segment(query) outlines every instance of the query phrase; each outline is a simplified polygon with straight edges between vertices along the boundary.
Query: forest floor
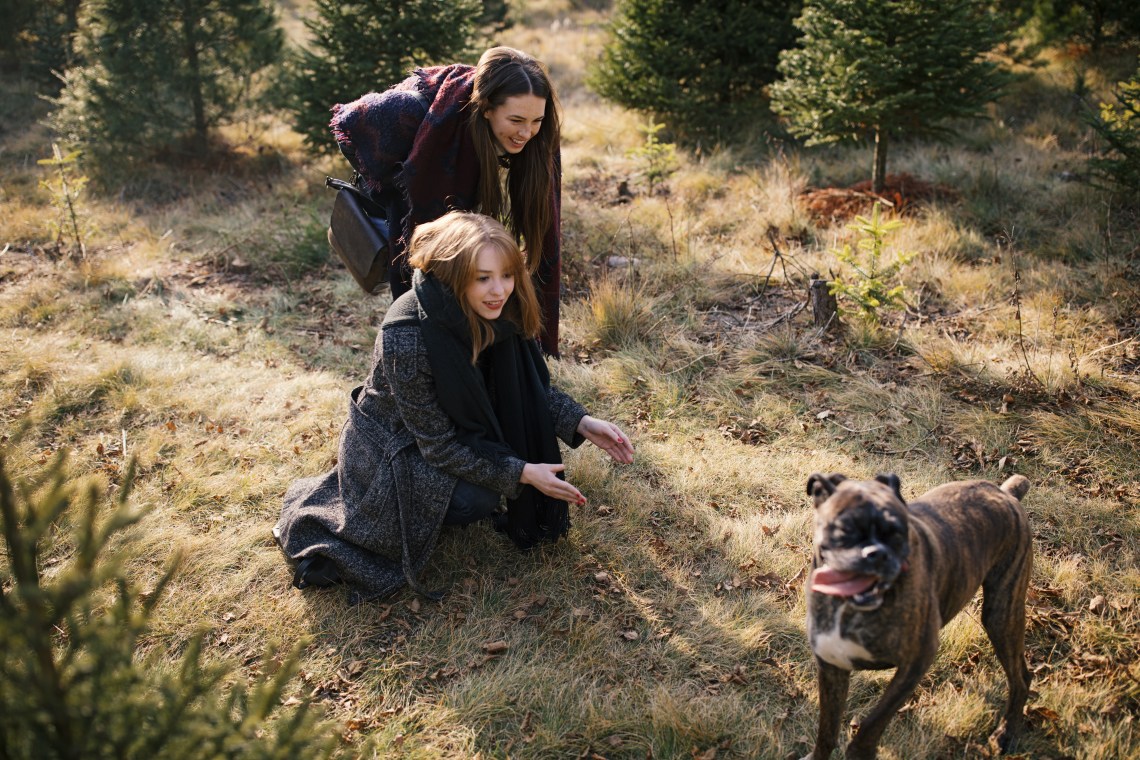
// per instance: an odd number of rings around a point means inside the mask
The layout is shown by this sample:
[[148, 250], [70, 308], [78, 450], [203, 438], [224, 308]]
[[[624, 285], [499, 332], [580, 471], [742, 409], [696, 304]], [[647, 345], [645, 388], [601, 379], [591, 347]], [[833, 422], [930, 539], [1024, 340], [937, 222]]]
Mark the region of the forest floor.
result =
[[[331, 467], [350, 389], [364, 378], [388, 296], [364, 297], [327, 249], [325, 174], [347, 174], [341, 160], [311, 158], [283, 122], [247, 123], [229, 130], [227, 161], [136, 176], [123, 187], [80, 197], [85, 256], [55, 229], [61, 213], [36, 162], [52, 153], [44, 103], [22, 81], [0, 80], [0, 423], [9, 471], [25, 476], [65, 449], [74, 475], [116, 484], [129, 457], [140, 463], [134, 500], [151, 511], [132, 531], [130, 574], [144, 588], [155, 582], [176, 548], [183, 563], [156, 615], [145, 645], [174, 653], [206, 625], [211, 655], [251, 678], [266, 648], [310, 639], [290, 695], [311, 698], [343, 734], [347, 753], [366, 757], [793, 758], [810, 751], [817, 713], [815, 666], [806, 639], [803, 582], [811, 557], [813, 511], [804, 486], [812, 472], [898, 473], [907, 499], [949, 480], [1027, 475], [1035, 555], [1028, 605], [1027, 656], [1034, 678], [1022, 758], [1140, 758], [1140, 466], [1140, 218], [1088, 182], [1085, 160], [1095, 145], [1072, 90], [1077, 73], [1099, 95], [1136, 64], [1045, 56], [979, 121], [948, 143], [901, 142], [891, 159], [886, 209], [903, 224], [887, 237], [887, 254], [915, 253], [900, 275], [907, 303], [863, 324], [843, 301], [842, 330], [814, 327], [806, 292], [811, 273], [854, 281], [834, 251], [859, 239], [850, 222], [871, 212], [869, 148], [805, 149], [778, 138], [680, 153], [680, 169], [651, 193], [633, 149], [645, 144], [639, 117], [599, 100], [583, 86], [583, 62], [597, 56], [604, 16], [551, 1], [500, 36], [548, 62], [565, 106], [563, 359], [551, 364], [554, 380], [598, 415], [624, 426], [638, 448], [634, 465], [617, 467], [589, 445], [566, 453], [569, 479], [587, 495], [566, 541], [523, 555], [487, 525], [446, 531], [422, 582], [447, 591], [439, 603], [406, 594], [351, 607], [342, 588], [298, 592], [270, 533], [288, 483]], [[976, 758], [1002, 709], [1006, 685], [980, 623], [979, 598], [943, 630], [939, 658], [884, 736], [881, 758]], [[866, 713], [891, 674], [867, 672], [853, 678], [848, 718]], [[69, 557], [63, 538], [48, 554], [53, 564]]]

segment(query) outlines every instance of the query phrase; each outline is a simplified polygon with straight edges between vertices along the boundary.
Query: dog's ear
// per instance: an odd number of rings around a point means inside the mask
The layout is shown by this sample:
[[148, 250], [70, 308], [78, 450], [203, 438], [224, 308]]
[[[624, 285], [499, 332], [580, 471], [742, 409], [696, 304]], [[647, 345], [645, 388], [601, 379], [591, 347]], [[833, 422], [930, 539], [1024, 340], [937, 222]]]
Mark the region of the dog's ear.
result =
[[826, 475], [819, 473], [814, 473], [808, 477], [806, 492], [813, 498], [814, 505], [818, 507], [822, 503], [834, 492], [838, 484], [847, 478], [844, 475], [836, 473]]
[[901, 485], [900, 480], [896, 474], [892, 473], [876, 474], [875, 480], [892, 488], [901, 503], [906, 503], [901, 493]]

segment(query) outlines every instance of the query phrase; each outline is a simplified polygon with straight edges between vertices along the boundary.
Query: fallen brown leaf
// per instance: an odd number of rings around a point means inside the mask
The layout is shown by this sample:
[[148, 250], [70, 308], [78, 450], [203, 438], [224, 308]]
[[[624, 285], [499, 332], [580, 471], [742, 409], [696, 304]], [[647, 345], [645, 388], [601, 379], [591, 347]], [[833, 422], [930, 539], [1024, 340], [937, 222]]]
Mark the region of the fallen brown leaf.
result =
[[1041, 706], [1034, 706], [1026, 710], [1028, 717], [1049, 722], [1056, 722], [1060, 720], [1060, 715], [1055, 711], [1049, 708]]

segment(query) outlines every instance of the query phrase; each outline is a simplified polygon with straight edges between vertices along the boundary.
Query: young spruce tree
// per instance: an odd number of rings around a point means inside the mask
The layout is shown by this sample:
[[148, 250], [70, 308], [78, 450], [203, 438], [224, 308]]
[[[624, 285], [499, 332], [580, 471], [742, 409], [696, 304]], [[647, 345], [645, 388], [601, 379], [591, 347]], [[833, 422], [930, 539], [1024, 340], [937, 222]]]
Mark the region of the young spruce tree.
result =
[[1095, 175], [1115, 190], [1133, 206], [1140, 207], [1140, 152], [1140, 67], [1130, 79], [1118, 83], [1115, 90], [1115, 101], [1101, 102], [1099, 114], [1092, 119], [1093, 126], [1103, 143], [1100, 153], [1091, 159], [1091, 167]]
[[808, 138], [808, 145], [847, 140], [874, 139], [872, 189], [881, 191], [885, 179], [889, 144], [899, 137], [942, 136], [952, 134], [949, 120], [983, 116], [983, 106], [995, 98], [1011, 77], [985, 55], [1006, 38], [1004, 30], [989, 13], [990, 4], [984, 0], [806, 0], [796, 25], [803, 31], [800, 47], [781, 52], [779, 68], [784, 78], [772, 86], [773, 109], [787, 118], [792, 133]]
[[208, 153], [210, 130], [232, 118], [249, 90], [253, 75], [278, 60], [284, 39], [271, 4], [265, 0], [91, 0], [82, 19], [79, 49], [85, 63], [68, 71], [55, 123], [65, 139], [81, 144], [100, 169], [113, 163], [162, 151], [201, 157]]
[[282, 693], [297, 668], [296, 652], [278, 668], [267, 658], [264, 673], [247, 688], [245, 680], [225, 665], [204, 663], [204, 633], [193, 637], [176, 657], [151, 648], [151, 654], [140, 654], [147, 636], [149, 619], [174, 573], [173, 563], [154, 588], [144, 591], [124, 575], [122, 532], [142, 517], [129, 503], [133, 466], [127, 472], [111, 505], [100, 487], [69, 482], [63, 458], [58, 456], [39, 476], [10, 480], [0, 451], [0, 686], [0, 758], [7, 760], [217, 760], [280, 760], [329, 758], [336, 749], [338, 736], [307, 707], [280, 708]]
[[796, 32], [791, 23], [799, 11], [800, 1], [758, 0], [622, 0], [610, 28], [611, 39], [588, 77], [591, 87], [602, 96], [626, 107], [652, 114], [685, 139], [732, 137], [768, 112], [764, 88], [775, 79], [778, 52], [794, 43]]
[[292, 57], [285, 103], [294, 115], [294, 124], [312, 150], [330, 153], [337, 147], [329, 132], [330, 110], [334, 104], [349, 102], [371, 91], [383, 91], [408, 76], [415, 67], [454, 62], [473, 57], [472, 41], [483, 6], [480, 0], [315, 0], [316, 15], [306, 23], [312, 40], [309, 46], [296, 52]]

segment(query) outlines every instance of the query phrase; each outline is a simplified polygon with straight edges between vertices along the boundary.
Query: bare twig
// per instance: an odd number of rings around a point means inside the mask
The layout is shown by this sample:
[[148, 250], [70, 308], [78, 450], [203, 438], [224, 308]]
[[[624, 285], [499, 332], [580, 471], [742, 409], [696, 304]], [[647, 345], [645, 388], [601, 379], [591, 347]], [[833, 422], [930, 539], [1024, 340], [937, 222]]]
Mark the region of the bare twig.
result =
[[669, 220], [671, 240], [672, 250], [674, 260], [678, 260], [678, 254], [674, 224], [674, 218], [672, 213], [670, 201], [668, 195], [665, 198], [665, 203]]
[[790, 321], [794, 317], [801, 311], [806, 308], [807, 302], [805, 301], [799, 303], [795, 306], [766, 325], [764, 329], [770, 329], [786, 321]]
[[857, 434], [864, 434], [888, 427], [888, 425], [881, 425], [861, 430], [848, 427], [834, 420], [830, 416], [825, 418], [826, 421], [846, 431]]
[[768, 238], [773, 250], [773, 257], [767, 275], [765, 275], [764, 282], [760, 292], [755, 298], [758, 300], [762, 299], [766, 292], [776, 265], [777, 261], [783, 258], [776, 241], [774, 230], [770, 227], [768, 230]]
[[828, 331], [835, 320], [837, 316], [837, 313], [833, 313], [827, 322], [816, 330], [813, 336], [814, 339], [819, 339]]
[[1120, 341], [1095, 349], [1086, 355], [1086, 358], [1097, 354], [1106, 351], [1128, 344], [1135, 341], [1136, 337], [1130, 337]]
[[909, 453], [917, 449], [928, 439], [934, 434], [936, 428], [931, 428], [927, 433], [912, 446], [905, 449], [893, 450], [869, 448], [868, 451], [875, 454], [895, 456]]
[[892, 346], [891, 350], [892, 354], [897, 348], [902, 339], [908, 314], [905, 308], [902, 313], [902, 320], [899, 326], [895, 342]]
[[1020, 282], [1021, 282], [1020, 270], [1015, 267], [1014, 276], [1015, 285], [1013, 295], [1013, 299], [1015, 307], [1015, 314], [1018, 326], [1018, 345], [1020, 349], [1028, 376], [1032, 378], [1038, 385], [1044, 387], [1044, 384], [1032, 369], [1025, 346], [1021, 306]]
[[705, 359], [717, 356], [718, 352], [712, 352], [699, 356], [686, 364], [682, 366], [663, 373], [663, 376], [668, 376], [684, 370]]

